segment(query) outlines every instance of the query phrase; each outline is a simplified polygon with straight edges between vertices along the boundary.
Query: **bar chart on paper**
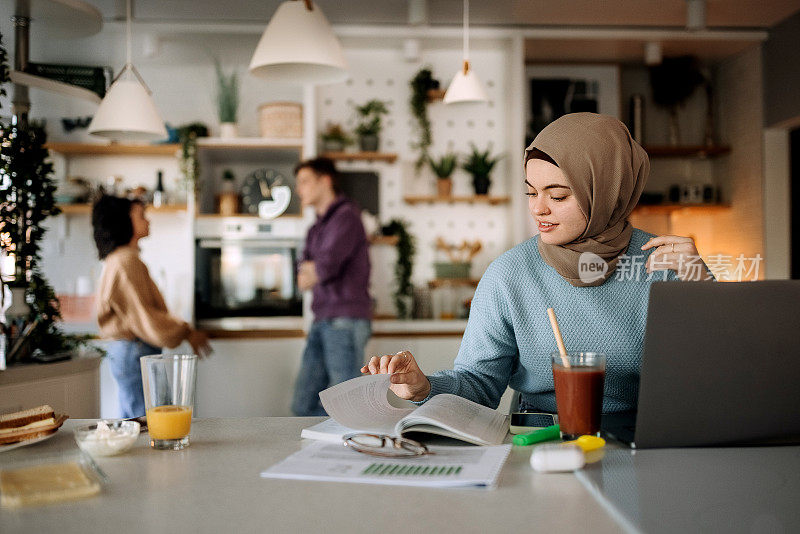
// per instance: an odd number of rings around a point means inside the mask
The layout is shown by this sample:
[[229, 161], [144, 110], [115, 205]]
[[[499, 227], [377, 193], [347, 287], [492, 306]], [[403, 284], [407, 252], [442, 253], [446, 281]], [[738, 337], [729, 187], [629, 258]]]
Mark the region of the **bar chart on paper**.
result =
[[444, 465], [436, 466], [427, 466], [402, 464], [380, 463], [372, 463], [360, 474], [365, 475], [390, 476], [436, 476], [457, 475], [462, 471], [463, 466]]
[[511, 445], [487, 446], [432, 446], [428, 449], [434, 454], [412, 458], [383, 460], [345, 448], [340, 444], [317, 442], [311, 444], [262, 472], [261, 477], [266, 478], [329, 481], [435, 487], [479, 487], [490, 488], [496, 486], [502, 468], [510, 452]]

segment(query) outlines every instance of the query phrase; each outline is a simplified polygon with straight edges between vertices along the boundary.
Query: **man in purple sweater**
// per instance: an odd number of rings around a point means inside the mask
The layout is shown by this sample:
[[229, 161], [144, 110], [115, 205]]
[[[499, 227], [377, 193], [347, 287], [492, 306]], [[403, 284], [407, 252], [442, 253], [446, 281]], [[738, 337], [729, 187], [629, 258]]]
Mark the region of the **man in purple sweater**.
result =
[[364, 348], [371, 334], [372, 303], [368, 291], [370, 272], [367, 237], [362, 224], [359, 206], [340, 193], [335, 165], [328, 158], [318, 158], [301, 162], [295, 169], [297, 193], [303, 205], [313, 207], [317, 215], [316, 223], [309, 229], [298, 273], [298, 285], [301, 290], [313, 289], [313, 303], [314, 321], [309, 331], [299, 374], [296, 382], [292, 408], [295, 414], [301, 416], [326, 415], [318, 396], [319, 392], [334, 384], [359, 376], [364, 357]]

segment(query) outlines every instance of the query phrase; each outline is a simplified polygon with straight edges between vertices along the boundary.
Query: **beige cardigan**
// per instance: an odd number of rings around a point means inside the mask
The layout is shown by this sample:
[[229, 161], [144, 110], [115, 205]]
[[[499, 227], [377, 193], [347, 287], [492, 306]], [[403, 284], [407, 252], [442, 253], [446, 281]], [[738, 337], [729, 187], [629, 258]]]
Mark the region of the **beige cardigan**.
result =
[[150, 276], [147, 267], [141, 260], [137, 249], [131, 246], [120, 246], [106, 257], [98, 293], [98, 321], [101, 337], [108, 339], [126, 339], [131, 340], [137, 338], [157, 347], [175, 347], [188, 337], [192, 330], [189, 324], [169, 314], [162, 295]]

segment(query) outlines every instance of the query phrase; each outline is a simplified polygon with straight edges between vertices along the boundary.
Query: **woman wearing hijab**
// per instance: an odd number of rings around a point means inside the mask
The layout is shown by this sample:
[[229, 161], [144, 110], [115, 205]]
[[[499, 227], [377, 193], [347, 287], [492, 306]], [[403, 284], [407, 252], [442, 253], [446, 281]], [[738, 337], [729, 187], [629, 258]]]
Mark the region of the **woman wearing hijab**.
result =
[[[639, 374], [650, 284], [657, 280], [703, 280], [708, 273], [691, 238], [674, 236], [654, 236], [632, 227], [628, 218], [638, 201], [649, 172], [649, 159], [641, 146], [632, 139], [626, 127], [615, 118], [589, 113], [564, 115], [546, 127], [525, 151], [525, 182], [531, 213], [541, 233], [504, 253], [489, 266], [475, 291], [469, 319], [453, 369], [425, 376], [409, 352], [372, 358], [361, 371], [368, 374], [391, 373], [392, 390], [402, 398], [422, 403], [438, 393], [452, 393], [496, 409], [507, 385], [522, 393], [520, 407], [555, 413], [556, 407], [550, 360], [555, 344], [546, 309], [554, 307], [568, 348], [606, 353], [607, 357], [603, 413], [636, 409]], [[589, 271], [580, 267], [588, 263], [608, 268]]]

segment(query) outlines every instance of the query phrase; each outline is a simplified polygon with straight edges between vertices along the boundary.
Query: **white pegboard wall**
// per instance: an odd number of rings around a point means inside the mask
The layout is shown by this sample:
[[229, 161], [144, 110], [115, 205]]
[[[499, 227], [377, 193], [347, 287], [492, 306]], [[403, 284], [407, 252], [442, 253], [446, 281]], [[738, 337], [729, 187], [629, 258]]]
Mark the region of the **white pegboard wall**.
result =
[[[380, 220], [383, 225], [393, 218], [406, 219], [416, 240], [417, 252], [414, 264], [413, 283], [421, 286], [434, 277], [433, 262], [446, 260], [433, 246], [437, 236], [454, 243], [481, 240], [484, 249], [473, 259], [472, 277], [479, 278], [490, 262], [513, 245], [510, 228], [512, 214], [510, 204], [497, 205], [456, 203], [406, 204], [404, 196], [435, 194], [436, 181], [429, 167], [417, 174], [413, 166], [418, 154], [412, 147], [417, 138], [414, 119], [409, 109], [410, 81], [420, 68], [428, 66], [445, 89], [462, 62], [461, 49], [426, 49], [419, 64], [404, 61], [400, 47], [346, 49], [351, 78], [341, 84], [318, 87], [316, 95], [318, 131], [322, 132], [328, 123], [340, 123], [350, 132], [356, 125], [354, 105], [360, 105], [374, 98], [388, 102], [389, 115], [384, 117], [380, 151], [399, 153], [395, 164], [362, 162], [338, 163], [342, 170], [374, 170], [380, 174]], [[490, 195], [518, 194], [522, 188], [512, 186], [509, 173], [522, 149], [508, 146], [508, 112], [505, 97], [509, 67], [503, 47], [488, 47], [471, 50], [471, 66], [479, 76], [489, 97], [488, 104], [451, 105], [435, 102], [428, 104], [433, 142], [429, 153], [436, 158], [451, 150], [463, 157], [470, 151], [472, 142], [482, 151], [491, 145], [493, 153], [503, 153], [503, 157], [493, 171]], [[391, 252], [373, 251], [373, 272], [384, 273], [379, 283], [373, 274], [373, 293], [380, 306], [393, 281], [392, 269], [395, 256]], [[455, 196], [474, 195], [470, 176], [459, 168], [453, 176]]]

